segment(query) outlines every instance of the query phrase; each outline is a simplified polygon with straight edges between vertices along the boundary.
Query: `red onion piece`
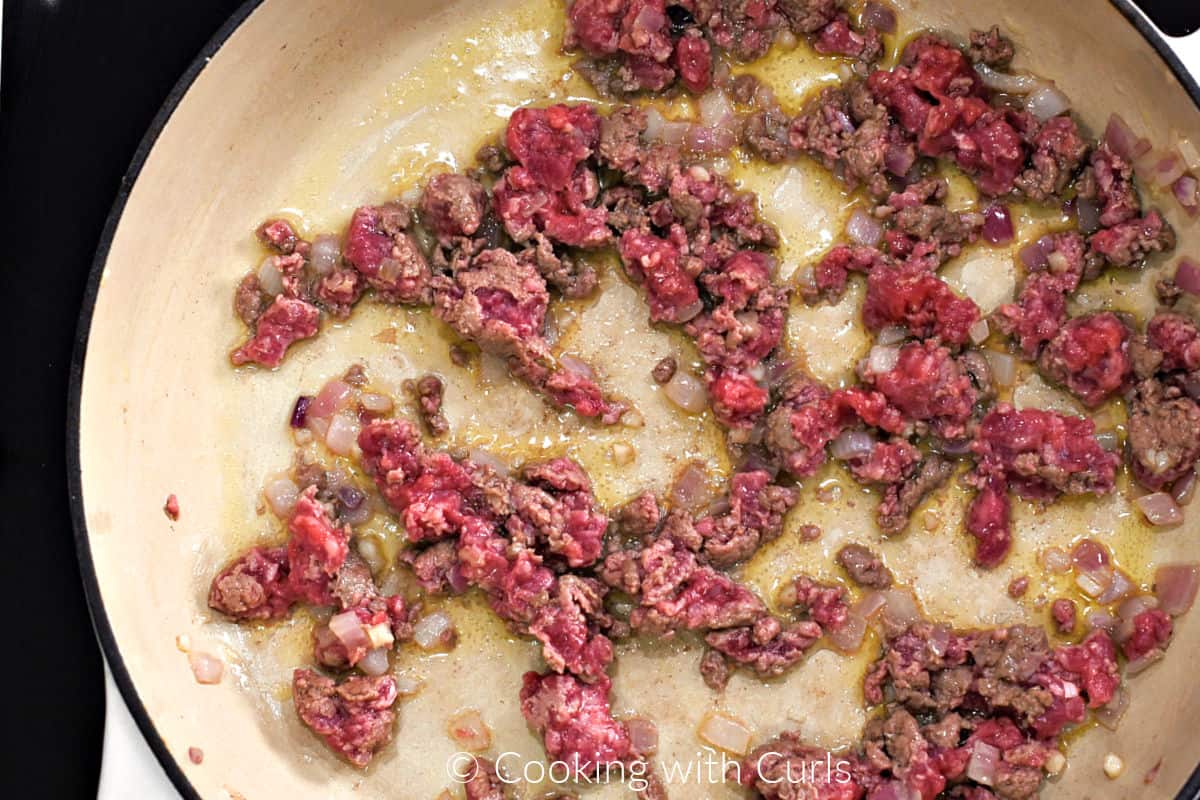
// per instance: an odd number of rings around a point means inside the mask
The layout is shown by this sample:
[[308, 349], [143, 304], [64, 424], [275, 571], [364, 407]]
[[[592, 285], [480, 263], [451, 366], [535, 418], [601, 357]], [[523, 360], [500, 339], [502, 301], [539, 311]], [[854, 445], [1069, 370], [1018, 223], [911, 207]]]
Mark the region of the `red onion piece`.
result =
[[459, 565], [454, 565], [447, 573], [447, 581], [454, 593], [461, 594], [471, 587], [465, 575]]
[[1101, 571], [1109, 565], [1109, 558], [1107, 550], [1101, 545], [1093, 540], [1084, 538], [1073, 547], [1071, 554], [1071, 560], [1076, 570], [1087, 573]]
[[968, 330], [968, 334], [975, 345], [979, 345], [986, 341], [990, 335], [990, 325], [984, 317], [974, 322]]
[[900, 354], [899, 347], [877, 345], [871, 348], [868, 357], [868, 370], [875, 374], [881, 374], [889, 372], [897, 366]]
[[1015, 237], [1014, 225], [1008, 207], [1003, 204], [996, 203], [987, 207], [984, 212], [984, 223], [982, 229], [982, 237], [992, 245], [1001, 245], [1010, 243]]
[[860, 21], [863, 28], [873, 28], [881, 33], [891, 34], [897, 31], [897, 16], [894, 10], [886, 4], [877, 0], [869, 0], [864, 6]]
[[309, 405], [307, 415], [310, 422], [313, 418], [322, 419], [327, 419], [347, 405], [352, 394], [352, 387], [340, 380], [335, 379], [327, 382], [313, 401]]
[[1021, 261], [1027, 270], [1035, 271], [1047, 268], [1048, 264], [1048, 252], [1047, 247], [1049, 243], [1043, 238], [1022, 247], [1018, 254]]
[[1071, 557], [1059, 547], [1049, 547], [1041, 553], [1041, 562], [1046, 571], [1052, 574], [1063, 574], [1070, 570], [1071, 566]]
[[1000, 71], [982, 63], [975, 65], [975, 69], [985, 87], [995, 91], [1015, 95], [1026, 95], [1045, 86], [1045, 81], [1033, 75], [1025, 73], [1008, 73]]
[[1123, 688], [1118, 687], [1111, 700], [1104, 706], [1095, 711], [1096, 720], [1107, 729], [1116, 731], [1120, 721], [1129, 706], [1129, 693]]
[[831, 444], [830, 451], [835, 459], [845, 461], [868, 456], [874, 448], [875, 440], [870, 434], [862, 430], [850, 430], [842, 433]]
[[1017, 374], [1017, 359], [1011, 355], [994, 350], [985, 350], [984, 354], [992, 371], [992, 376], [997, 385], [1004, 387], [1011, 386], [1016, 382]]
[[1108, 611], [1102, 610], [1096, 610], [1088, 613], [1084, 618], [1089, 630], [1103, 630], [1111, 633], [1116, 627], [1118, 623], [1116, 617]]
[[1150, 143], [1144, 139], [1139, 139], [1122, 117], [1114, 112], [1109, 118], [1103, 139], [1112, 151], [1126, 161], [1131, 162], [1139, 158], [1151, 149]]
[[1071, 100], [1051, 82], [1042, 86], [1031, 93], [1026, 100], [1026, 110], [1038, 119], [1044, 122], [1065, 112], [1071, 108]]
[[1163, 611], [1173, 616], [1177, 616], [1187, 612], [1193, 604], [1200, 586], [1200, 564], [1194, 563], [1172, 564], [1160, 566], [1155, 573], [1154, 590]]
[[666, 22], [666, 15], [652, 4], [645, 4], [640, 10], [634, 20], [633, 25], [633, 29], [653, 33], [661, 31]]
[[313, 242], [310, 253], [310, 263], [313, 270], [317, 275], [323, 276], [332, 272], [341, 261], [341, 250], [339, 241], [336, 237], [328, 234], [324, 234], [316, 237]]
[[707, 406], [708, 401], [705, 387], [698, 378], [685, 369], [677, 369], [676, 373], [664, 386], [664, 392], [670, 401], [684, 411], [695, 414], [703, 411]]
[[1200, 295], [1200, 264], [1188, 257], [1183, 257], [1177, 267], [1174, 279], [1175, 283], [1181, 289], [1192, 294]]
[[842, 625], [826, 631], [829, 640], [838, 650], [844, 653], [854, 653], [861, 647], [865, 636], [867, 625], [866, 619], [851, 609]]
[[414, 625], [413, 634], [414, 641], [422, 648], [428, 650], [447, 646], [453, 642], [454, 632], [453, 624], [449, 616], [445, 612], [437, 611], [424, 616]]
[[734, 116], [734, 109], [727, 96], [722, 91], [714, 90], [704, 94], [698, 101], [699, 115], [699, 122], [702, 127], [712, 128], [726, 124]]
[[659, 738], [657, 727], [653, 721], [640, 717], [634, 717], [625, 721], [625, 726], [629, 736], [631, 749], [636, 754], [640, 756], [653, 755], [657, 750]]
[[356, 418], [340, 412], [333, 417], [328, 428], [325, 439], [326, 446], [334, 453], [341, 456], [350, 456], [357, 441], [360, 426]]
[[723, 127], [709, 127], [693, 125], [689, 127], [684, 139], [686, 148], [696, 153], [714, 155], [726, 153], [732, 149], [736, 143], [736, 136], [731, 128]]
[[1187, 172], [1187, 168], [1181, 156], [1175, 151], [1159, 151], [1154, 154], [1154, 160], [1150, 177], [1153, 183], [1161, 188], [1170, 187]]
[[1178, 178], [1172, 185], [1172, 191], [1178, 203], [1189, 215], [1195, 216], [1200, 210], [1200, 180], [1189, 173]]
[[221, 682], [224, 670], [224, 664], [220, 659], [207, 653], [193, 650], [188, 655], [189, 663], [195, 679], [199, 684], [211, 685]]
[[971, 756], [966, 769], [966, 774], [969, 779], [986, 786], [994, 785], [998, 766], [1000, 759], [1000, 753], [999, 749], [978, 739], [973, 746]]
[[305, 427], [306, 420], [309, 407], [313, 399], [311, 396], [301, 395], [297, 399], [294, 405], [292, 413], [290, 417], [290, 426], [297, 429]]
[[1171, 495], [1165, 492], [1155, 492], [1137, 498], [1134, 502], [1150, 524], [1156, 526], [1165, 526], [1176, 525], [1183, 521], [1183, 514], [1175, 500]]
[[1185, 506], [1189, 504], [1195, 496], [1197, 484], [1197, 476], [1194, 469], [1182, 477], [1176, 480], [1172, 487], [1171, 493], [1177, 504], [1181, 506]]
[[867, 620], [871, 619], [875, 616], [883, 609], [887, 602], [887, 596], [881, 591], [876, 590], [866, 593], [853, 607], [853, 613], [858, 615]]
[[692, 461], [682, 468], [675, 478], [670, 491], [670, 496], [673, 506], [687, 510], [695, 510], [711, 501], [706, 470], [701, 462]]
[[1114, 632], [1114, 639], [1119, 643], [1125, 642], [1133, 635], [1135, 628], [1135, 620], [1137, 616], [1144, 612], [1158, 607], [1157, 598], [1152, 595], [1139, 595], [1129, 598], [1120, 604], [1118, 611], [1118, 624]]
[[363, 625], [356, 612], [352, 610], [340, 613], [331, 617], [328, 624], [329, 629], [340, 642], [350, 651], [370, 648], [371, 642]]
[[379, 647], [369, 651], [363, 658], [359, 660], [356, 666], [366, 674], [373, 676], [377, 676], [385, 674], [388, 670], [389, 666], [386, 647]]
[[1119, 569], [1112, 569], [1112, 578], [1108, 586], [1096, 599], [1100, 604], [1107, 605], [1127, 597], [1136, 588], [1129, 576]]
[[884, 234], [884, 227], [880, 221], [863, 209], [856, 209], [851, 215], [846, 224], [846, 232], [848, 237], [857, 244], [869, 247], [875, 247], [882, 241]]
[[394, 403], [393, 399], [387, 395], [383, 394], [368, 392], [364, 392], [360, 398], [360, 403], [363, 409], [374, 414], [387, 414], [393, 409]]
[[264, 488], [264, 496], [273, 513], [277, 518], [286, 519], [290, 516], [299, 496], [299, 488], [287, 475], [283, 475], [267, 482]]
[[889, 626], [899, 629], [906, 628], [920, 619], [920, 610], [913, 595], [906, 590], [894, 588], [882, 592], [885, 596], [884, 617]]
[[595, 373], [592, 367], [577, 357], [567, 354], [562, 354], [558, 360], [560, 365], [569, 371], [590, 379], [595, 379]]
[[465, 709], [450, 717], [447, 721], [447, 733], [454, 742], [465, 750], [473, 752], [480, 752], [488, 749], [492, 742], [492, 733], [477, 709]]
[[712, 746], [740, 756], [748, 752], [753, 736], [752, 732], [742, 720], [719, 712], [710, 712], [703, 719], [697, 731], [699, 738]]

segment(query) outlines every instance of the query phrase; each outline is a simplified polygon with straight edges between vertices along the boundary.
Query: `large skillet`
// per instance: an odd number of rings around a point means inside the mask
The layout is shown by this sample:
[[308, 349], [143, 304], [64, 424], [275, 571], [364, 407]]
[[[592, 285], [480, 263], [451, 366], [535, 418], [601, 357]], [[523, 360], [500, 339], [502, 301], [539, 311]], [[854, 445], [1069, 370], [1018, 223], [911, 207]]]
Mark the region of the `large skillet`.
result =
[[[389, 79], [422, 64], [446, 38], [465, 38], [476, 24], [518, 4], [514, 1], [366, 0], [352, 4], [329, 0], [251, 0], [220, 31], [180, 81], [140, 147], [108, 222], [89, 281], [72, 371], [70, 483], [79, 555], [96, 628], [118, 684], [148, 742], [178, 789], [189, 798], [353, 796], [357, 776], [272, 722], [234, 673], [216, 687], [197, 685], [174, 641], [179, 633], [203, 632], [203, 582], [240, 541], [236, 529], [254, 524], [252, 494], [264, 474], [287, 463], [288, 444], [278, 433], [280, 415], [299, 387], [320, 381], [333, 367], [299, 363], [278, 373], [234, 376], [222, 355], [238, 333], [230, 311], [230, 290], [239, 273], [258, 258], [247, 231], [256, 220], [281, 209], [330, 207], [323, 177], [312, 177], [315, 163], [352, 175], [359, 166], [352, 155], [366, 147], [406, 148], [361, 121], [362, 111], [388, 93]], [[1200, 132], [1200, 88], [1126, 0], [1017, 0], [975, 7], [952, 0], [911, 0], [898, 4], [933, 27], [956, 30], [996, 23], [1017, 34], [1022, 65], [1057, 79], [1092, 127], [1117, 108], [1140, 130]], [[1200, 757], [1194, 722], [1200, 711], [1194, 665], [1200, 654], [1200, 613], [1183, 619], [1167, 660], [1137, 679], [1132, 708], [1118, 733], [1095, 732], [1072, 747], [1072, 763], [1068, 781], [1046, 792], [1053, 797], [1160, 797], [1195, 796], [1200, 778], [1188, 779]], [[472, 112], [439, 129], [434, 147], [466, 156], [479, 134]], [[1153, 545], [1156, 557], [1194, 557], [1199, 523], [1194, 512], [1187, 528]], [[1119, 784], [1110, 783], [1094, 766], [1108, 750], [1118, 750], [1130, 766]], [[402, 727], [390, 770], [421, 752]], [[184, 517], [169, 525], [160, 509], [168, 492], [180, 495]], [[430, 80], [423, 96], [435, 106], [455, 91]], [[1144, 787], [1140, 778], [1161, 757], [1158, 780]], [[1200, 247], [1194, 227], [1184, 230], [1182, 249]], [[203, 766], [188, 761], [191, 745], [205, 750]], [[367, 198], [337, 198], [338, 209]], [[387, 796], [410, 797], [402, 783]], [[547, 37], [558, 37], [557, 16]]]

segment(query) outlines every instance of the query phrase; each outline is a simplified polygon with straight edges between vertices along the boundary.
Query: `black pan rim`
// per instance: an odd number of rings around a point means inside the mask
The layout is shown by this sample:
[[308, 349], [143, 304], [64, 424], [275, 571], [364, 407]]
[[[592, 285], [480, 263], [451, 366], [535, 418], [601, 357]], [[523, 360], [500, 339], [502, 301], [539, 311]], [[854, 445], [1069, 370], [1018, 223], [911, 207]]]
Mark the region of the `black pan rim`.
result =
[[[187, 800], [204, 800], [191, 783], [161, 737], [139, 695], [126, 666], [105, 610], [92, 556], [83, 505], [80, 445], [80, 410], [83, 372], [91, 322], [103, 272], [125, 205], [154, 145], [187, 92], [213, 56], [264, 0], [246, 0], [205, 45], [172, 89], [137, 147], [106, 220], [89, 272], [81, 307], [70, 365], [67, 416], [67, 484], [79, 569], [94, 629], [106, 661], [122, 697], [143, 737], [176, 790]], [[1200, 84], [1175, 54], [1165, 38], [1146, 18], [1132, 0], [1109, 0], [1158, 54], [1195, 103], [1200, 109]], [[1175, 800], [1200, 800], [1200, 768], [1199, 764], [1177, 795]]]

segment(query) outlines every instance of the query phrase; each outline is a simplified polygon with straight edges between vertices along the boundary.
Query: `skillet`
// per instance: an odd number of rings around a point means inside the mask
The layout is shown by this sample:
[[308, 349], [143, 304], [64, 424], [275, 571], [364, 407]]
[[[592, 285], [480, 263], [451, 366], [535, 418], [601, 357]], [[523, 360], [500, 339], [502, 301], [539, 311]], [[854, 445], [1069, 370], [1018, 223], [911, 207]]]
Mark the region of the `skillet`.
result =
[[[222, 356], [238, 333], [227, 303], [233, 282], [255, 258], [251, 226], [269, 214], [292, 211], [317, 229], [338, 227], [354, 205], [405, 189], [435, 161], [467, 158], [481, 135], [497, 128], [509, 104], [545, 96], [547, 84], [559, 98], [576, 96], [580, 85], [556, 83], [563, 62], [552, 56], [561, 26], [547, 4], [508, 2], [443, 5], [429, 2], [341, 4], [315, 1], [250, 3], [231, 20], [180, 83], [144, 141], [107, 227], [89, 285], [73, 372], [71, 486], [81, 562], [98, 632], [125, 698], [172, 781], [188, 797], [350, 795], [359, 779], [371, 796], [408, 774], [414, 787], [444, 784], [444, 751], [434, 711], [404, 713], [393, 754], [363, 777], [316, 749], [270, 691], [273, 674], [291, 666], [255, 635], [211, 625], [202, 594], [213, 569], [241, 545], [270, 532], [255, 510], [263, 476], [286, 466], [290, 451], [279, 421], [299, 387], [315, 388], [359, 356], [397, 380], [431, 356], [417, 346], [373, 349], [362, 339], [388, 321], [367, 317], [273, 374], [234, 374]], [[1062, 8], [1016, 1], [964, 20], [952, 2], [900, 4], [901, 15], [929, 27], [955, 29], [999, 23], [1018, 38], [1023, 66], [1056, 79], [1094, 128], [1115, 108], [1146, 133], [1200, 130], [1196, 84], [1174, 60], [1157, 52], [1149, 30], [1130, 24], [1132, 9], [1095, 0]], [[1192, 618], [1183, 618], [1169, 658], [1136, 681], [1132, 708], [1118, 732], [1095, 731], [1074, 744], [1069, 779], [1047, 790], [1047, 796], [1174, 795], [1200, 757], [1188, 726], [1197, 709], [1189, 666], [1200, 638]], [[520, 669], [487, 670], [529, 656], [524, 647], [481, 627], [463, 632], [492, 648], [481, 665], [446, 659], [436, 685], [461, 705], [481, 686], [496, 704], [512, 703], [515, 686], [490, 682]], [[812, 731], [832, 743], [859, 724], [849, 699], [821, 689], [840, 665], [823, 662], [801, 676], [799, 707], [838, 722]], [[218, 687], [197, 686], [175, 640], [181, 633], [230, 655], [231, 672]], [[475, 422], [479, 444], [496, 440], [492, 431], [539, 424], [538, 409], [496, 386], [498, 404]], [[612, 307], [593, 312], [609, 322], [612, 345], [639, 334], [634, 294], [614, 292]], [[1197, 524], [1191, 519], [1185, 527], [1138, 544], [1154, 560], [1188, 559]], [[631, 683], [674, 670], [678, 652], [651, 653], [621, 678]], [[1095, 766], [1108, 751], [1119, 751], [1129, 766], [1121, 784], [1110, 783]], [[704, 430], [675, 431], [685, 449], [712, 454]], [[797, 259], [822, 240], [820, 225], [792, 235]], [[786, 174], [751, 176], [765, 201], [788, 179]], [[180, 495], [182, 519], [172, 526], [160, 513], [164, 496]], [[1198, 244], [1196, 227], [1175, 218], [1184, 253]], [[806, 66], [792, 86], [799, 93], [820, 75]], [[834, 356], [814, 348], [809, 361], [840, 369]], [[1151, 787], [1139, 782], [1160, 757], [1164, 764]], [[188, 747], [204, 749], [203, 765], [188, 762]], [[513, 725], [514, 746], [537, 750]], [[815, 317], [808, 323], [818, 332], [837, 320]], [[979, 615], [997, 622], [1005, 611], [989, 607]], [[650, 698], [625, 693], [647, 714]], [[758, 696], [748, 688], [742, 702], [753, 707]], [[810, 204], [832, 198], [815, 189]], [[459, 89], [442, 68], [468, 83]], [[925, 606], [938, 605], [932, 587]]]

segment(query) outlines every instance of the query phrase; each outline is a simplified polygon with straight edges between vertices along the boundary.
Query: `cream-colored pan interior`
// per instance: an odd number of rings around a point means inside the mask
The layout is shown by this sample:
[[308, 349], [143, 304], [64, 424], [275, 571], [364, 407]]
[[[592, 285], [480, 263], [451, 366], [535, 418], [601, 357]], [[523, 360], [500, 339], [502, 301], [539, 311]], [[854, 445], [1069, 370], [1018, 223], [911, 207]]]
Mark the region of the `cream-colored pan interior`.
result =
[[[360, 0], [268, 0], [249, 16], [203, 70], [162, 131], [128, 199], [104, 268], [86, 354], [80, 421], [82, 499], [96, 579], [120, 654], [154, 726], [195, 789], [205, 798], [342, 797], [433, 798], [450, 783], [444, 765], [456, 748], [444, 732], [444, 719], [457, 708], [478, 707], [495, 733], [495, 751], [514, 751], [536, 761], [542, 750], [521, 719], [516, 697], [522, 672], [539, 664], [534, 647], [512, 637], [472, 598], [447, 605], [462, 634], [456, 651], [434, 658], [402, 653], [396, 670], [422, 679], [425, 691], [402, 702], [396, 741], [363, 773], [333, 758], [295, 719], [288, 694], [291, 668], [308, 662], [308, 617], [261, 630], [215, 621], [203, 602], [210, 577], [239, 547], [281, 538], [278, 522], [260, 510], [263, 477], [287, 468], [293, 449], [285, 420], [294, 398], [360, 361], [378, 385], [399, 395], [402, 380], [433, 368], [444, 375], [454, 445], [486, 447], [512, 460], [569, 452], [592, 470], [602, 504], [611, 505], [645, 487], [664, 488], [679, 465], [692, 458], [709, 462], [717, 479], [725, 467], [721, 438], [709, 418], [683, 418], [671, 410], [647, 376], [653, 363], [683, 345], [673, 334], [650, 329], [640, 297], [610, 263], [597, 298], [558, 311], [559, 347], [596, 363], [605, 382], [634, 399], [647, 425], [602, 431], [546, 409], [537, 398], [488, 367], [471, 372], [448, 365], [445, 332], [425, 313], [362, 304], [350, 321], [297, 348], [278, 372], [233, 371], [225, 355], [243, 333], [230, 308], [237, 279], [263, 257], [252, 230], [267, 215], [287, 214], [311, 234], [342, 229], [356, 205], [403, 194], [439, 165], [463, 165], [517, 104], [591, 96], [557, 49], [564, 17], [554, 0]], [[760, 553], [744, 575], [765, 593], [798, 570], [830, 575], [832, 553], [848, 538], [873, 543], [931, 616], [963, 626], [1045, 619], [1036, 595], [1054, 596], [1054, 585], [1039, 586], [1018, 604], [1003, 591], [1013, 576], [1033, 571], [1037, 550], [1088, 535], [1104, 540], [1143, 582], [1159, 562], [1197, 558], [1200, 510], [1184, 526], [1155, 534], [1142, 524], [1122, 492], [1095, 504], [1064, 503], [1042, 514], [1019, 505], [1015, 556], [993, 574], [973, 570], [959, 527], [963, 497], [952, 491], [921, 511], [908, 534], [882, 544], [870, 519], [873, 502], [833, 467], [809, 483], [782, 539]], [[999, 23], [1018, 40], [1018, 66], [1055, 78], [1093, 130], [1114, 110], [1161, 143], [1175, 133], [1200, 134], [1200, 113], [1148, 43], [1105, 1], [962, 3], [951, 0], [907, 0], [901, 25], [959, 31]], [[784, 679], [768, 684], [739, 674], [722, 697], [704, 687], [695, 666], [701, 650], [684, 637], [674, 644], [622, 648], [615, 671], [614, 711], [649, 716], [659, 723], [663, 758], [692, 761], [701, 750], [693, 730], [714, 707], [750, 722], [760, 740], [798, 726], [817, 744], [833, 747], [853, 742], [864, 720], [858, 685], [871, 648], [855, 659], [822, 650]], [[1056, 798], [1171, 797], [1199, 761], [1194, 663], [1200, 652], [1200, 614], [1182, 619], [1168, 658], [1132, 681], [1133, 705], [1117, 733], [1096, 729], [1071, 742], [1068, 771], [1045, 795]], [[768, 167], [723, 164], [762, 198], [764, 213], [784, 231], [784, 272], [827, 248], [841, 228], [849, 200], [824, 172], [808, 164]], [[836, 383], [864, 351], [854, 293], [838, 308], [794, 311], [788, 339], [816, 375]], [[1004, 300], [1014, 288], [1011, 255], [976, 250], [947, 269], [947, 278], [988, 305]], [[837, 72], [803, 45], [758, 68], [788, 105]], [[1078, 302], [1147, 311], [1155, 275], [1167, 265], [1156, 261], [1152, 271], [1087, 289]], [[179, 635], [228, 664], [219, 686], [198, 685], [176, 640]], [[1034, 380], [1018, 391], [1021, 403], [1057, 406], [1071, 402]], [[1200, 252], [1200, 229], [1172, 212], [1184, 251]], [[677, 797], [738, 797], [731, 789], [691, 783]], [[1100, 769], [1107, 752], [1118, 752], [1128, 767], [1114, 783]], [[635, 447], [634, 464], [619, 467], [609, 457], [614, 442]], [[823, 526], [821, 541], [802, 543], [795, 529], [807, 521]], [[1020, 218], [1022, 238], [1053, 220], [1030, 212]], [[160, 510], [169, 492], [179, 497], [182, 517], [171, 523]], [[621, 786], [584, 788], [586, 797], [628, 797]], [[1142, 777], [1162, 760], [1158, 778], [1148, 787]], [[203, 750], [203, 764], [189, 763], [189, 747]]]

